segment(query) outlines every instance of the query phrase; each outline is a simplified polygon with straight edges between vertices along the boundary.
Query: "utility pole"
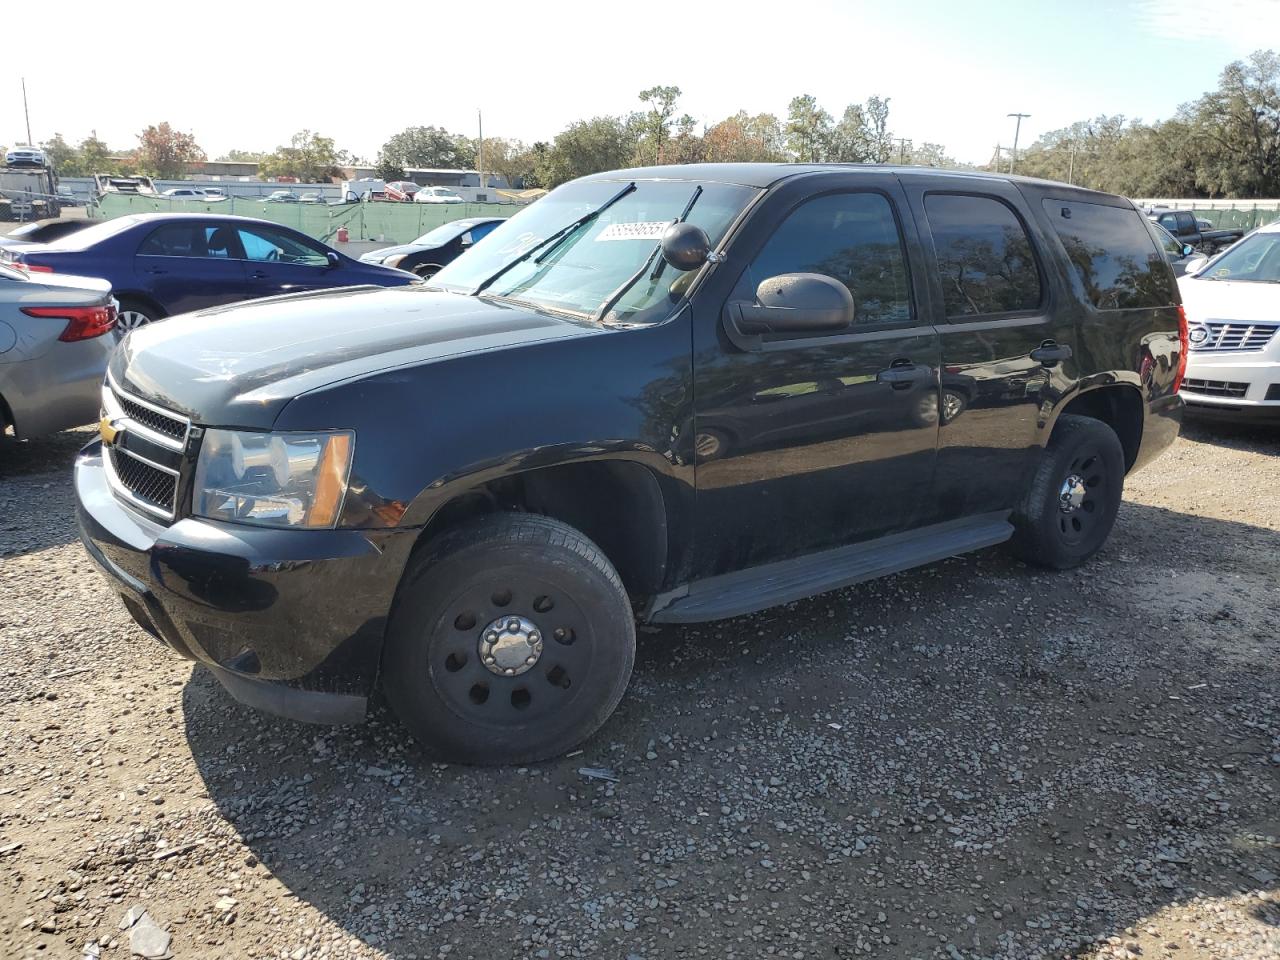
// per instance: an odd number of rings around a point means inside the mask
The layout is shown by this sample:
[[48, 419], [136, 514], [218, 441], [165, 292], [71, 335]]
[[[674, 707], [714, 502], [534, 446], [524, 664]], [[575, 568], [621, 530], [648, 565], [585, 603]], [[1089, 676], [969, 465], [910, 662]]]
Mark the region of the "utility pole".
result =
[[906, 138], [896, 138], [899, 145], [899, 163], [903, 164], [907, 163], [905, 159], [906, 155], [905, 150]]
[[477, 170], [479, 182], [479, 186], [482, 191], [485, 187], [483, 168], [483, 135], [482, 114], [480, 108], [477, 109], [478, 129], [479, 137], [477, 145]]
[[1074, 165], [1076, 153], [1076, 142], [1073, 138], [1070, 142], [1069, 165], [1067, 182], [1069, 184], [1073, 184]]
[[1016, 118], [1015, 136], [1011, 154], [1010, 165], [1010, 174], [1014, 172], [1017, 156], [1017, 149], [1020, 131], [1020, 127], [1021, 119], [1029, 117], [1031, 114], [1023, 113], [1010, 113], [1006, 116]]
[[35, 146], [31, 136], [31, 131], [29, 117], [29, 112], [27, 102], [27, 97], [25, 85], [25, 77], [21, 78], [24, 112], [26, 124], [27, 140], [27, 145]]

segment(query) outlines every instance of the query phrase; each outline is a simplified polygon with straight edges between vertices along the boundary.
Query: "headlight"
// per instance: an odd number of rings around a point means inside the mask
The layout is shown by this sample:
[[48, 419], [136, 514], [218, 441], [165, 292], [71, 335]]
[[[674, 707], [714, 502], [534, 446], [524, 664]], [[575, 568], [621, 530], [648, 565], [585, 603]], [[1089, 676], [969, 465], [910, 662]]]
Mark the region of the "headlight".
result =
[[210, 519], [283, 527], [332, 528], [336, 524], [346, 492], [355, 438], [351, 432], [301, 433], [256, 433], [208, 428], [204, 434], [194, 479], [193, 514]]
[[395, 254], [387, 257], [381, 261], [383, 266], [394, 268], [400, 266], [399, 265], [408, 254]]

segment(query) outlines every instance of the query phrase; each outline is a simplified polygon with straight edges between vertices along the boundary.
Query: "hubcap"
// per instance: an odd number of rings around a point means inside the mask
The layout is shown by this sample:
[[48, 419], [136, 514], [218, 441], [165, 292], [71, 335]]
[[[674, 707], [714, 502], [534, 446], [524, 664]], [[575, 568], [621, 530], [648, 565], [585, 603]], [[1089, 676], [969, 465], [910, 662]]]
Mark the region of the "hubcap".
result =
[[1064, 481], [1060, 490], [1059, 501], [1060, 510], [1064, 513], [1072, 513], [1079, 509], [1084, 501], [1086, 490], [1085, 480], [1077, 474], [1071, 474]]
[[514, 615], [500, 617], [489, 624], [480, 635], [478, 650], [481, 661], [488, 670], [495, 675], [508, 677], [520, 675], [531, 669], [537, 663], [543, 648], [542, 633], [533, 622], [523, 617]]

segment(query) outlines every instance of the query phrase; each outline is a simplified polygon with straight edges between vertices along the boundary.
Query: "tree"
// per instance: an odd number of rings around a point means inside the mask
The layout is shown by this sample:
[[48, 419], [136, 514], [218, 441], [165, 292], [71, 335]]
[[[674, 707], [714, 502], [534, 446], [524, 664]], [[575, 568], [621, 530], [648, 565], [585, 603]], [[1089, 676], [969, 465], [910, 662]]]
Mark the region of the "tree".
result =
[[228, 151], [215, 159], [219, 162], [252, 163], [262, 163], [270, 154], [260, 151], [253, 151], [234, 149]]
[[336, 149], [334, 141], [309, 130], [303, 130], [293, 135], [289, 145], [279, 147], [262, 161], [259, 170], [260, 176], [267, 178], [286, 176], [294, 177], [303, 182], [316, 182], [334, 179], [342, 176], [340, 165], [347, 159], [345, 154]]
[[671, 120], [682, 92], [678, 86], [655, 86], [639, 92], [640, 102], [651, 105], [649, 110], [643, 114], [643, 138], [637, 159], [641, 162], [660, 164], [669, 162], [665, 156], [665, 147], [670, 137]]
[[818, 105], [815, 97], [806, 94], [793, 98], [790, 103], [786, 128], [787, 145], [796, 159], [805, 162], [819, 162], [825, 155], [828, 142], [832, 132], [832, 117]]
[[1187, 125], [1202, 157], [1196, 165], [1196, 179], [1210, 194], [1254, 197], [1273, 196], [1280, 192], [1280, 57], [1273, 51], [1258, 50], [1245, 61], [1233, 61], [1221, 73], [1218, 89], [1207, 93], [1198, 101], [1180, 112], [1178, 120]]
[[907, 162], [912, 165], [950, 169], [961, 169], [966, 167], [947, 154], [945, 147], [939, 143], [925, 142], [919, 146], [909, 143]]
[[[530, 148], [520, 141], [494, 137], [483, 139], [483, 164], [486, 172], [500, 176], [508, 186], [515, 187], [532, 175], [536, 160]], [[481, 161], [477, 152], [477, 164]]]
[[849, 104], [832, 130], [828, 142], [826, 158], [833, 162], [862, 163], [872, 161], [873, 150], [866, 112], [860, 104]]
[[92, 134], [83, 139], [78, 146], [79, 161], [85, 176], [116, 173], [121, 166], [110, 158], [110, 151], [105, 142], [99, 139], [96, 134]]
[[712, 162], [778, 162], [786, 159], [783, 131], [777, 117], [771, 114], [748, 115], [745, 110], [719, 122], [705, 131], [702, 138], [703, 154], [705, 159]]
[[634, 117], [603, 116], [573, 123], [558, 135], [550, 147], [539, 156], [536, 174], [542, 186], [549, 188], [587, 174], [630, 166], [636, 154], [639, 138], [638, 125]]
[[387, 179], [401, 179], [405, 168], [471, 169], [475, 163], [475, 144], [464, 136], [452, 134], [442, 128], [431, 126], [417, 126], [408, 128], [393, 136], [382, 146], [378, 161], [379, 175]]
[[82, 171], [79, 153], [74, 146], [67, 143], [60, 133], [55, 133], [51, 139], [41, 144], [48, 161], [59, 176], [86, 176]]
[[156, 125], [148, 126], [139, 136], [139, 145], [134, 152], [134, 163], [138, 170], [163, 179], [173, 179], [181, 177], [190, 165], [206, 159], [205, 153], [197, 144], [193, 135], [175, 130], [167, 121]]

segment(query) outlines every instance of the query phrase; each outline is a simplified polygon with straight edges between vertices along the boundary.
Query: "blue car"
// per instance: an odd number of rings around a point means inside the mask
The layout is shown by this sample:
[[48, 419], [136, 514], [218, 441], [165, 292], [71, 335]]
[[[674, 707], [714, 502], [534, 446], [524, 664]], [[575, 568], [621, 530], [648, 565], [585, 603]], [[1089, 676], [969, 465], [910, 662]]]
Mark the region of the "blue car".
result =
[[293, 292], [360, 285], [397, 286], [416, 282], [417, 278], [404, 271], [354, 260], [295, 230], [271, 222], [242, 217], [192, 214], [146, 214], [125, 216], [88, 227], [47, 243], [25, 245], [0, 251], [0, 255], [33, 272], [52, 272], [108, 279], [120, 304], [119, 327], [128, 330], [167, 316], [232, 302]]

